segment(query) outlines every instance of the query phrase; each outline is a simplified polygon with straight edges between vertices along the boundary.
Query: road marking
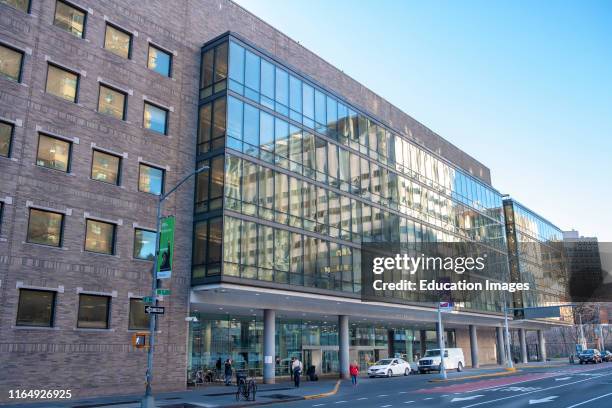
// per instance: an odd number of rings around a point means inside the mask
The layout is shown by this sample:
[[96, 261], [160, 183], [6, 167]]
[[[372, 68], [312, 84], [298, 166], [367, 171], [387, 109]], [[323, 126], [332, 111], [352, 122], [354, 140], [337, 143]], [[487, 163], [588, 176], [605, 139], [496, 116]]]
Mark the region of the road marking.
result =
[[381, 406], [381, 408], [387, 408], [392, 406], [393, 405], [388, 404], [386, 405]]
[[311, 406], [316, 407], [317, 407], [325, 405], [325, 403], [319, 403], [321, 404], [315, 404]]
[[589, 400], [585, 401], [572, 405], [566, 408], [573, 408], [590, 402], [593, 401], [612, 395], [612, 393], [608, 393], [608, 394], [603, 395], [593, 398]]
[[345, 403], [349, 401], [343, 400], [340, 401], [336, 401], [335, 404]]
[[555, 378], [555, 381], [563, 381], [571, 379], [571, 377], [563, 377], [559, 378]]
[[387, 394], [380, 394], [382, 395], [378, 395], [378, 397], [385, 397], [389, 395]]
[[[592, 376], [585, 379], [572, 382], [567, 382], [560, 385], [554, 386], [540, 390], [536, 390], [524, 393], [496, 399], [481, 402], [469, 405], [462, 407], [463, 408], [470, 408], [472, 407], [490, 403], [504, 400], [517, 397], [534, 393], [563, 387], [583, 382], [587, 381], [604, 376], [612, 375], [612, 374], [603, 374], [596, 377]], [[535, 381], [534, 379], [530, 381]], [[541, 380], [541, 378], [537, 380]]]
[[529, 404], [537, 404], [542, 403], [551, 402], [555, 399], [559, 397], [557, 396], [550, 396], [541, 399], [529, 400]]
[[456, 397], [451, 400], [451, 402], [456, 402], [461, 401], [472, 400], [481, 397], [485, 396], [483, 395], [472, 395], [474, 396], [462, 397]]
[[408, 404], [416, 402], [413, 400], [410, 401], [405, 401], [404, 404]]
[[404, 394], [408, 392], [405, 391], [401, 391], [403, 392], [399, 392], [399, 394]]
[[429, 398], [424, 398], [424, 400], [430, 400], [434, 398], [431, 397], [427, 397]]
[[365, 397], [362, 397], [357, 399], [358, 401], [361, 400], [366, 400], [369, 398]]

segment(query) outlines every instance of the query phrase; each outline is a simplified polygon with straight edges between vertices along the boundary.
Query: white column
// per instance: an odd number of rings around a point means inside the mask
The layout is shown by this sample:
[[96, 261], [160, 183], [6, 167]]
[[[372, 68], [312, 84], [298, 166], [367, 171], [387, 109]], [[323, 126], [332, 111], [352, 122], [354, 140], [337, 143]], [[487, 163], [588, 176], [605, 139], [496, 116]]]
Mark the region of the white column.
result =
[[470, 345], [471, 355], [472, 367], [474, 368], [478, 368], [479, 366], [478, 352], [477, 329], [475, 325], [470, 325], [469, 327]]
[[528, 363], [527, 345], [526, 338], [526, 330], [522, 328], [519, 331], [520, 346], [521, 352], [521, 360], [524, 364]]
[[546, 348], [546, 344], [543, 331], [542, 330], [538, 330], [538, 335], [539, 353], [540, 361], [545, 362], [547, 358]]
[[340, 315], [338, 320], [339, 340], [339, 360], [340, 378], [346, 379], [349, 378], [349, 321], [348, 316], [344, 315]]
[[263, 380], [265, 384], [275, 384], [275, 354], [276, 356], [275, 347], [275, 310], [265, 309], [264, 312], [264, 330], [263, 339], [264, 357]]

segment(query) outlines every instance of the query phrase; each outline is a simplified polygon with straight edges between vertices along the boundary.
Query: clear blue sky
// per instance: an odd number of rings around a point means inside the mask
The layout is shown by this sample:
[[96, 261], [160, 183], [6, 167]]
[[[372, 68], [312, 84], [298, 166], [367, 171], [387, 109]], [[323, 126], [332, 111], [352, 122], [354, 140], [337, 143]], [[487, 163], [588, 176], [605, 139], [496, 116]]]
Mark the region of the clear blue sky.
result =
[[493, 185], [503, 193], [507, 193], [563, 229], [578, 229], [582, 235], [595, 235], [602, 241], [612, 241], [612, 65], [612, 1], [441, 1], [354, 0], [236, 0], [240, 4], [362, 83], [491, 168]]

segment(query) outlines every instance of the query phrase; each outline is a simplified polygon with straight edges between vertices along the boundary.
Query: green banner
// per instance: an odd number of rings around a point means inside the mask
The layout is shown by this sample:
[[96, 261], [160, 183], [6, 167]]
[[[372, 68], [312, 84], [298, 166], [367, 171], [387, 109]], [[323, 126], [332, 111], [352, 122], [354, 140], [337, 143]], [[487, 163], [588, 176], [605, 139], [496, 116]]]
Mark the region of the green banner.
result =
[[157, 269], [157, 279], [170, 279], [172, 272], [172, 261], [174, 250], [174, 241], [175, 219], [173, 215], [162, 219], [161, 222], [159, 244], [159, 251]]

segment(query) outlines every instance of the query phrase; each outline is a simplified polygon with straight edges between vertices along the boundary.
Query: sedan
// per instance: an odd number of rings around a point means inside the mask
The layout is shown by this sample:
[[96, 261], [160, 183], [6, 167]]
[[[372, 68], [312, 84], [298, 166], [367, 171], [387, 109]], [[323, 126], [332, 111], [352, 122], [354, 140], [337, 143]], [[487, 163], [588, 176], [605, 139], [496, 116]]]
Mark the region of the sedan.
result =
[[378, 377], [382, 376], [387, 377], [391, 377], [395, 375], [409, 375], [411, 370], [409, 363], [402, 359], [396, 358], [389, 358], [380, 360], [373, 365], [368, 368], [368, 376], [372, 378], [373, 377]]

